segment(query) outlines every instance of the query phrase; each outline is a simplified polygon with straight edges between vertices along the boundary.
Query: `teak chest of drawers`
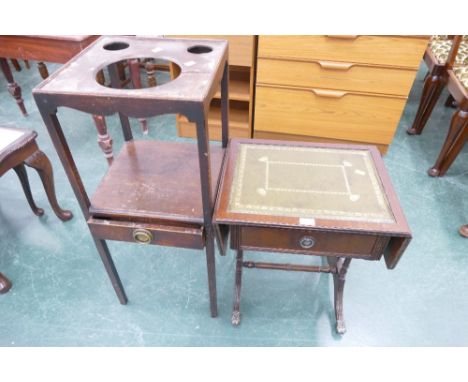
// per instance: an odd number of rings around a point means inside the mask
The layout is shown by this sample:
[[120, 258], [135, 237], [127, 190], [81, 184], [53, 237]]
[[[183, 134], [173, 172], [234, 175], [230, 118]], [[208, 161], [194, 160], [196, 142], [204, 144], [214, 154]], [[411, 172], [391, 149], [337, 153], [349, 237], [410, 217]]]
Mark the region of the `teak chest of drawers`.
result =
[[376, 144], [383, 154], [392, 140], [429, 38], [412, 36], [260, 36], [258, 43], [254, 137], [299, 140], [354, 142]]

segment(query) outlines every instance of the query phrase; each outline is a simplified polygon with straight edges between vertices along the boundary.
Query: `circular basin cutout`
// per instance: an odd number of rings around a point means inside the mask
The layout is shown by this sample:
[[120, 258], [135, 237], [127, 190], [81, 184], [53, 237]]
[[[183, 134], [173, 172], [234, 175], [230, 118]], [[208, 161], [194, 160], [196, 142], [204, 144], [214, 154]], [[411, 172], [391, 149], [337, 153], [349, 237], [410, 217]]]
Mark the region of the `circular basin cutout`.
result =
[[213, 49], [211, 47], [204, 45], [195, 45], [188, 48], [187, 51], [193, 54], [204, 54], [212, 52]]
[[[177, 64], [169, 60], [145, 57], [136, 57], [115, 62], [101, 69], [96, 75], [96, 80], [100, 85], [116, 89], [136, 90], [145, 88], [161, 86], [170, 82], [179, 76], [181, 69]], [[110, 75], [114, 72], [114, 76]], [[114, 78], [114, 82], [110, 79]]]
[[103, 46], [103, 49], [110, 51], [116, 51], [125, 49], [129, 47], [129, 44], [125, 42], [121, 42], [117, 41], [115, 42], [109, 43]]

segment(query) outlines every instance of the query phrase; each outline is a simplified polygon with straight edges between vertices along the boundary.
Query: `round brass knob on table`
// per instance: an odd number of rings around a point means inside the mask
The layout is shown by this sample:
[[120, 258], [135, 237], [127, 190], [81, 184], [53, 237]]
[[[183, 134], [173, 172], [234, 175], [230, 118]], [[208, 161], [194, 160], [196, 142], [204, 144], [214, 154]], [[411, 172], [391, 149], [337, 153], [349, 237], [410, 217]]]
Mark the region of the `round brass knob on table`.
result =
[[135, 229], [133, 232], [133, 238], [137, 243], [142, 244], [150, 244], [153, 239], [153, 236], [151, 232], [145, 229]]
[[299, 241], [300, 246], [304, 249], [308, 249], [312, 248], [315, 244], [315, 240], [313, 237], [309, 236], [303, 236]]

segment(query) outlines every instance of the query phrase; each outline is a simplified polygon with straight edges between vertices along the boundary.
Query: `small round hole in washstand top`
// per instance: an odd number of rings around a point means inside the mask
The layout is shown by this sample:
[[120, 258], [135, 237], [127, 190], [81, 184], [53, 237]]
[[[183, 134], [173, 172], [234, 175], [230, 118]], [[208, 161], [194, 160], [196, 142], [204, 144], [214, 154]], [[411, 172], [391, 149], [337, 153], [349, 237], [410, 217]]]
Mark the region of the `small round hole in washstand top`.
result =
[[129, 47], [129, 44], [125, 42], [116, 41], [116, 42], [109, 43], [103, 46], [103, 49], [110, 51], [116, 51], [125, 49]]
[[195, 54], [204, 54], [212, 52], [213, 49], [211, 47], [204, 45], [195, 45], [190, 47], [186, 50], [190, 53]]

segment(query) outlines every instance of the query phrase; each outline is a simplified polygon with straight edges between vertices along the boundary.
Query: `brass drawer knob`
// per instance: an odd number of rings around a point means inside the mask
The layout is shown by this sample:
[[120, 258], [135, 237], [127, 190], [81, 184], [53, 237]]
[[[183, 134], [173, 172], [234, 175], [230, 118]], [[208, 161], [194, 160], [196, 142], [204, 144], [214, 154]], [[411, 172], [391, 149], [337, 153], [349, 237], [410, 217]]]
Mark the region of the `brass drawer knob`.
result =
[[313, 237], [309, 236], [304, 236], [300, 239], [299, 243], [302, 249], [309, 249], [313, 247], [315, 244], [315, 240]]
[[153, 239], [153, 236], [151, 232], [145, 229], [135, 229], [133, 232], [133, 238], [137, 243], [142, 244], [150, 244]]

